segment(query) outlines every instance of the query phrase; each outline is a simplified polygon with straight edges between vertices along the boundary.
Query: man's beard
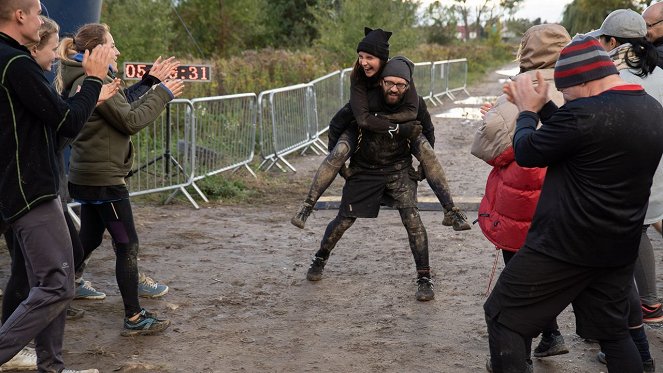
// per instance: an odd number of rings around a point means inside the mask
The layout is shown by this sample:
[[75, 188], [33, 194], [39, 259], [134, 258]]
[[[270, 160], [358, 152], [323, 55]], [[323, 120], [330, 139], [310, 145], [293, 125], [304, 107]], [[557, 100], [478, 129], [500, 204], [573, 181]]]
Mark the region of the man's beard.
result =
[[399, 92], [399, 93], [392, 95], [389, 90], [384, 93], [384, 99], [386, 103], [390, 105], [394, 105], [398, 103], [402, 100], [404, 94]]

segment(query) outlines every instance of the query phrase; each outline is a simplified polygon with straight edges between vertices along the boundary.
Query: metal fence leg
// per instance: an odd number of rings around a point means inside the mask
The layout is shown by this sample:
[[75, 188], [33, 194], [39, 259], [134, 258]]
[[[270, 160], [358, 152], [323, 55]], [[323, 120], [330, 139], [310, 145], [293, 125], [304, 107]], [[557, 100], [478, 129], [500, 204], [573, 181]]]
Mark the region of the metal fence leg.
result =
[[200, 207], [199, 206], [192, 197], [186, 190], [184, 186], [182, 186], [171, 193], [164, 203], [165, 204], [171, 203], [170, 202], [180, 190], [194, 207], [195, 209], [199, 209]]

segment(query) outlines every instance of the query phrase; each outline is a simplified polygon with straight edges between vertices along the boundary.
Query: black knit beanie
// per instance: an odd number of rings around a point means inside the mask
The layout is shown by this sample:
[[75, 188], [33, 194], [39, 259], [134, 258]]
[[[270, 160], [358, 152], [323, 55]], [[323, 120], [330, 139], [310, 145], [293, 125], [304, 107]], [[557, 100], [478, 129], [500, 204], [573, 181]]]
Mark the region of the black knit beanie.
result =
[[357, 52], [366, 52], [384, 61], [388, 60], [389, 56], [389, 45], [388, 41], [392, 33], [378, 28], [374, 30], [365, 26], [364, 34], [365, 32], [365, 37], [360, 41], [357, 47]]

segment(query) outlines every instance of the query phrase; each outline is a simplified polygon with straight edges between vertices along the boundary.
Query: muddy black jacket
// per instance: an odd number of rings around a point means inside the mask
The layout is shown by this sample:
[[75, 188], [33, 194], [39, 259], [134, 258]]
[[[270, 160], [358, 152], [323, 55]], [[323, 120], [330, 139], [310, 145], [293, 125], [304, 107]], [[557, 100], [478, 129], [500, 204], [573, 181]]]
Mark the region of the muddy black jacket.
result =
[[558, 109], [551, 101], [539, 112], [542, 126], [536, 130], [539, 116], [531, 112], [522, 112], [518, 118], [513, 143], [517, 164], [523, 167], [548, 167], [537, 208], [525, 242], [526, 247], [569, 263], [592, 267], [616, 267], [630, 264], [636, 259], [653, 176], [663, 152], [663, 107], [637, 85], [626, 85], [611, 89], [595, 96], [573, 100]]
[[[335, 114], [329, 124], [328, 139], [328, 150], [331, 151], [336, 145], [340, 136], [347, 128], [358, 129], [349, 102]], [[433, 148], [435, 143], [434, 127], [424, 99], [419, 95], [418, 113], [417, 114], [416, 120], [420, 122], [423, 128], [422, 132]], [[379, 108], [373, 108], [376, 112]]]
[[56, 135], [61, 134], [67, 137], [74, 137], [83, 126], [94, 109], [102, 86], [102, 81], [96, 78], [88, 77], [77, 95], [65, 101], [54, 90], [45, 77], [41, 68], [30, 55], [29, 51], [8, 35], [0, 32], [0, 212], [3, 220], [14, 221], [44, 201], [56, 198], [58, 189], [58, 161], [56, 157]]

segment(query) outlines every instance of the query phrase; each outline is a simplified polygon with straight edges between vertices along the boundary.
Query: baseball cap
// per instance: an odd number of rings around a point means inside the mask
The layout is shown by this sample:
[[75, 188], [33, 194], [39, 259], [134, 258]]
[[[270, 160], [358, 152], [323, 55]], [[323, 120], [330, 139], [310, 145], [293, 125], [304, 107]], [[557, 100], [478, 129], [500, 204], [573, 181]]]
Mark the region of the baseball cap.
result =
[[640, 14], [630, 9], [619, 9], [612, 12], [607, 16], [598, 30], [595, 30], [586, 34], [595, 38], [605, 35], [622, 38], [642, 38], [646, 36], [647, 30], [646, 23]]

